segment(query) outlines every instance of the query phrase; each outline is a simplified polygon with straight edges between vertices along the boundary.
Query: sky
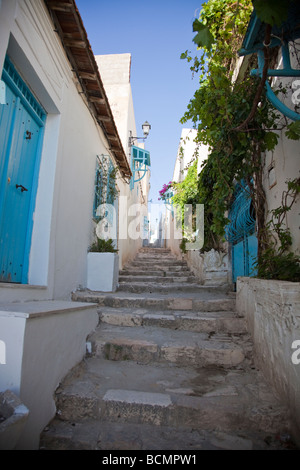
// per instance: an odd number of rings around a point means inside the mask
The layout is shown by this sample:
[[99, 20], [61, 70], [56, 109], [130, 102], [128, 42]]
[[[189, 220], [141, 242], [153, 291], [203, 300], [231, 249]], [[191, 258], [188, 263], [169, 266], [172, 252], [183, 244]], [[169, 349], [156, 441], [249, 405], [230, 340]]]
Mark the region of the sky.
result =
[[146, 120], [151, 124], [150, 134], [145, 142], [145, 149], [150, 151], [151, 163], [151, 187], [149, 197], [153, 204], [158, 204], [159, 190], [172, 179], [182, 128], [193, 127], [191, 123], [181, 124], [179, 121], [187, 109], [188, 103], [199, 86], [198, 76], [193, 77], [186, 60], [180, 59], [180, 54], [188, 50], [196, 54], [196, 47], [192, 40], [195, 35], [192, 29], [193, 20], [199, 17], [202, 1], [194, 0], [76, 0], [94, 55], [131, 53], [131, 84], [137, 133], [139, 137], [143, 136], [142, 125]]

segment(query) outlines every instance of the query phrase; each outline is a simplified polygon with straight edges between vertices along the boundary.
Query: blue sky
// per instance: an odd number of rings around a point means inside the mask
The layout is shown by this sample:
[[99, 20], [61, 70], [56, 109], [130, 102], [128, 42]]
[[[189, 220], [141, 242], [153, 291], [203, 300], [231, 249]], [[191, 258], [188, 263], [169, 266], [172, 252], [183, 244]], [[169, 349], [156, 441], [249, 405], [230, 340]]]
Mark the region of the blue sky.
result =
[[199, 17], [202, 1], [194, 0], [151, 0], [147, 1], [129, 0], [75, 0], [85, 26], [94, 54], [132, 53], [131, 80], [136, 124], [138, 136], [143, 136], [141, 125], [147, 120], [152, 126], [149, 136], [145, 143], [145, 148], [151, 152], [151, 186], [150, 197], [154, 203], [158, 203], [159, 191], [172, 177], [182, 128], [191, 126], [188, 124], [183, 125], [178, 122], [185, 112], [188, 104], [199, 84], [198, 77], [193, 78], [187, 61], [180, 59], [181, 53], [188, 49], [196, 54], [196, 47], [192, 41], [195, 34], [192, 30], [193, 20]]

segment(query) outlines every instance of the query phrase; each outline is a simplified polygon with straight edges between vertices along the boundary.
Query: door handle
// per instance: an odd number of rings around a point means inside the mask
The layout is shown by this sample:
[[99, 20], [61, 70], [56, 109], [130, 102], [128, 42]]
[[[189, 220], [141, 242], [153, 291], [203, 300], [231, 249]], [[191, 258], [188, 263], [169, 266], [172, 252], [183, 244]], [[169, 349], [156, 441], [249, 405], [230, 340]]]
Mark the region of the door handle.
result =
[[22, 194], [24, 191], [28, 191], [29, 190], [22, 185], [20, 185], [16, 184], [16, 188], [18, 189], [21, 188], [21, 189]]

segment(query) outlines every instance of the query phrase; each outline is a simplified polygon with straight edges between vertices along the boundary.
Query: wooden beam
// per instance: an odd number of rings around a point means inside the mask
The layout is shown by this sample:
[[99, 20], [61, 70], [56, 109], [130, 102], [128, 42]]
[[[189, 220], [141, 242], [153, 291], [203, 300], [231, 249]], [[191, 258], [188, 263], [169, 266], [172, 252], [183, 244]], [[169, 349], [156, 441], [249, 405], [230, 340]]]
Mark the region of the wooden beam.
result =
[[73, 4], [66, 2], [53, 1], [49, 0], [47, 3], [50, 9], [58, 11], [68, 11], [73, 9]]
[[64, 42], [65, 46], [69, 47], [73, 47], [82, 49], [86, 49], [87, 47], [87, 46], [86, 42], [82, 40], [70, 39], [65, 39]]
[[78, 73], [82, 79], [87, 80], [96, 81], [97, 77], [96, 73], [90, 73], [82, 71], [79, 70]]
[[88, 97], [89, 101], [93, 102], [94, 103], [103, 105], [106, 104], [106, 100], [103, 98], [93, 96], [89, 95]]
[[118, 141], [118, 137], [114, 135], [108, 134], [107, 133], [107, 138], [111, 141]]
[[97, 119], [102, 122], [110, 122], [111, 120], [111, 118], [109, 116], [97, 115]]

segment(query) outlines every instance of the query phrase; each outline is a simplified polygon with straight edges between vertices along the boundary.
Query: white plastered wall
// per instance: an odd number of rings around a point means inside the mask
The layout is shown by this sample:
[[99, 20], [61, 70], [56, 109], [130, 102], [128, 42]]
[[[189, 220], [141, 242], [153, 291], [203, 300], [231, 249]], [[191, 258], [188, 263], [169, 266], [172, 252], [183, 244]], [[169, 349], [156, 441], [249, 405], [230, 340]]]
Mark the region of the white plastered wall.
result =
[[[142, 131], [137, 131], [135, 120], [133, 99], [130, 81], [131, 63], [131, 55], [126, 53], [124, 54], [102, 55], [96, 55], [95, 57], [105, 88], [124, 150], [130, 164], [130, 149], [128, 144], [130, 131], [135, 138]], [[120, 268], [133, 259], [142, 244], [144, 215], [147, 218], [147, 210], [150, 172], [147, 172], [146, 176], [139, 182], [135, 184], [131, 191], [129, 184], [119, 177], [117, 181], [117, 185], [119, 190], [119, 202], [118, 206], [119, 214], [119, 236], [118, 243]], [[134, 145], [137, 145], [137, 141], [134, 141]]]
[[[108, 153], [104, 136], [91, 115], [65, 53], [42, 0], [2, 0], [0, 23], [0, 35], [3, 47], [0, 53], [1, 68], [7, 51], [19, 71], [47, 112], [47, 118], [41, 159], [29, 264], [29, 285], [46, 286], [45, 290], [36, 292], [39, 298], [68, 298], [73, 290], [86, 283], [86, 268], [87, 250], [91, 239], [93, 198], [96, 155]], [[24, 298], [22, 289], [0, 289], [4, 300], [15, 300]], [[34, 290], [30, 298], [34, 300]]]
[[[282, 195], [287, 189], [287, 181], [300, 177], [300, 144], [299, 140], [288, 139], [285, 135], [286, 129], [278, 133], [278, 143], [273, 152], [266, 152], [264, 175], [264, 185], [267, 203], [266, 206], [267, 211], [271, 211], [282, 205]], [[279, 88], [280, 84], [286, 89], [286, 95], [279, 94], [278, 98], [290, 109], [293, 111], [296, 103], [292, 101], [294, 92], [299, 98], [299, 91], [295, 92], [299, 86], [299, 77], [277, 77], [273, 79], [272, 88], [275, 90]], [[300, 253], [300, 200], [299, 196], [295, 203], [287, 215], [288, 226], [291, 232], [293, 242], [292, 249], [295, 252]], [[295, 69], [299, 69], [299, 52], [295, 55], [295, 49], [299, 49], [300, 41], [298, 39], [294, 45], [290, 44], [290, 51], [291, 67]], [[279, 52], [278, 69], [283, 68], [281, 54]], [[293, 87], [295, 81], [297, 86]], [[288, 120], [289, 124], [293, 121]], [[291, 201], [289, 197], [288, 203]]]

